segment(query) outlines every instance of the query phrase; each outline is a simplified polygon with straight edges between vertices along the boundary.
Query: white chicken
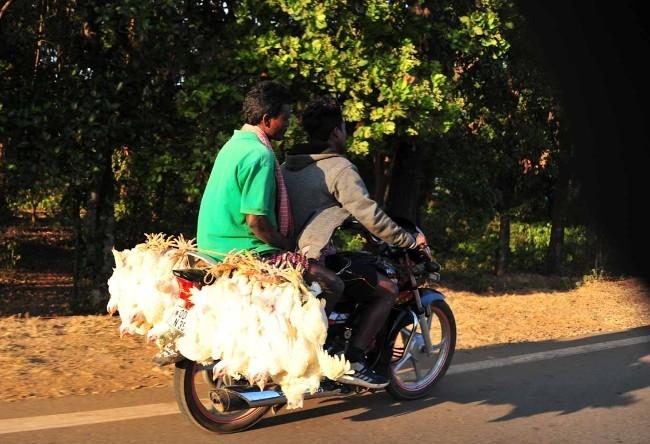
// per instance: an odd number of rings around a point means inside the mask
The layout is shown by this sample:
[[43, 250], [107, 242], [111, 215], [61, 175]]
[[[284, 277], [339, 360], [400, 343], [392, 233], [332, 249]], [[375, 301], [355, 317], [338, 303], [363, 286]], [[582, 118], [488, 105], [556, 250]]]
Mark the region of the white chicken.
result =
[[287, 408], [302, 407], [305, 392], [314, 393], [319, 387], [323, 376], [334, 380], [350, 371], [350, 363], [343, 358], [330, 356], [323, 348], [327, 332], [327, 321], [324, 310], [324, 301], [316, 298], [321, 290], [317, 283], [306, 288], [300, 270], [289, 267], [280, 269], [272, 267], [250, 255], [230, 255], [220, 264], [210, 268], [211, 284], [198, 289], [192, 289], [190, 299], [193, 305], [188, 311], [183, 334], [168, 334], [171, 327], [167, 322], [178, 300], [178, 285], [172, 275], [172, 269], [181, 267], [184, 255], [188, 250], [187, 243], [178, 248], [179, 243], [162, 235], [148, 236], [148, 241], [130, 250], [114, 251], [116, 267], [109, 281], [110, 300], [107, 307], [108, 312], [118, 311], [122, 320], [121, 333], [146, 334], [162, 348], [169, 341], [175, 341], [174, 347], [188, 359], [202, 363], [216, 362], [213, 371], [215, 378], [226, 375], [239, 379], [243, 378], [262, 389], [270, 382], [278, 384], [287, 398]]
[[136, 245], [133, 249], [121, 251], [113, 250], [116, 266], [108, 282], [110, 298], [106, 310], [111, 314], [118, 312], [122, 321], [119, 334], [147, 334], [147, 338], [152, 341], [158, 341], [170, 328], [166, 321], [171, 315], [178, 298], [179, 289], [178, 284], [172, 273], [173, 269], [186, 267], [187, 261], [185, 253], [193, 248], [192, 241], [187, 242], [181, 237], [174, 239], [160, 235], [147, 235], [147, 242]]

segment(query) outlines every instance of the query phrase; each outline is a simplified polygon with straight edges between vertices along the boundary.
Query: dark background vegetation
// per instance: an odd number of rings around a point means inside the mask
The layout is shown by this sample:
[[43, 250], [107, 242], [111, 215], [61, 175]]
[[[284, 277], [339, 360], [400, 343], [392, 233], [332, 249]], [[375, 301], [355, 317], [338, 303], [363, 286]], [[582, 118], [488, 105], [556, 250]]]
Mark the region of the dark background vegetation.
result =
[[642, 276], [647, 280], [650, 276], [650, 263], [647, 259], [650, 243], [645, 207], [650, 189], [648, 170], [650, 163], [650, 137], [648, 131], [650, 92], [647, 80], [648, 74], [643, 61], [650, 50], [650, 37], [642, 1], [627, 0], [610, 5], [552, 0], [548, 2], [521, 2], [522, 10], [526, 15], [536, 42], [536, 47], [547, 67], [547, 71], [561, 86], [563, 103], [572, 126], [571, 137], [577, 149], [576, 175], [582, 184], [582, 204], [587, 210], [591, 225], [606, 240], [612, 259], [610, 268]]
[[[0, 13], [0, 268], [15, 268], [20, 255], [34, 257], [16, 234], [15, 227], [27, 224], [69, 232], [68, 249], [74, 285], [70, 295], [72, 311], [92, 310], [103, 304], [112, 264], [111, 248], [129, 248], [143, 240], [145, 231], [193, 236], [200, 198], [218, 148], [241, 123], [238, 110], [245, 91], [259, 79], [276, 78], [294, 90], [297, 112], [311, 95], [324, 92], [336, 95], [343, 104], [351, 135], [350, 155], [359, 166], [373, 195], [391, 214], [416, 220], [425, 230], [445, 273], [463, 276], [505, 276], [523, 272], [553, 276], [650, 275], [646, 253], [649, 241], [642, 210], [647, 200], [647, 76], [644, 68], [648, 39], [639, 4], [628, 1], [607, 7], [575, 2], [451, 1], [352, 1], [258, 0], [213, 2], [204, 0], [26, 1], [1, 0]], [[285, 141], [277, 146], [278, 156], [302, 136], [294, 121]]]

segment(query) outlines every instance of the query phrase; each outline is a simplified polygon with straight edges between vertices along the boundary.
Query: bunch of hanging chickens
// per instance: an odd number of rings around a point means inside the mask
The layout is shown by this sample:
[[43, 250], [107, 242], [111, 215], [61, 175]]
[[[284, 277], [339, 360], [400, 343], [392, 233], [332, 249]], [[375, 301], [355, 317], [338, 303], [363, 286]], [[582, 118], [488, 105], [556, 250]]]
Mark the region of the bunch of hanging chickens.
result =
[[121, 320], [120, 335], [131, 334], [144, 335], [161, 349], [172, 346], [188, 359], [202, 363], [216, 362], [213, 371], [215, 378], [226, 375], [238, 379], [243, 378], [261, 388], [270, 383], [278, 384], [287, 398], [287, 408], [301, 408], [305, 392], [315, 393], [324, 377], [334, 380], [351, 371], [349, 362], [340, 357], [330, 355], [322, 349], [327, 335], [327, 321], [323, 307], [325, 302], [315, 297], [320, 291], [317, 284], [305, 285], [300, 267], [283, 266], [279, 268], [261, 261], [251, 254], [230, 254], [220, 263], [207, 269], [206, 285], [191, 290], [190, 301], [193, 305], [188, 312], [182, 333], [175, 329], [170, 322], [177, 304], [183, 303], [179, 296], [180, 288], [171, 270], [189, 268], [187, 253], [196, 250], [195, 244], [183, 238], [156, 234], [147, 236], [147, 240], [129, 250], [113, 251], [116, 265], [108, 282], [110, 297], [107, 307], [109, 314], [118, 312]]

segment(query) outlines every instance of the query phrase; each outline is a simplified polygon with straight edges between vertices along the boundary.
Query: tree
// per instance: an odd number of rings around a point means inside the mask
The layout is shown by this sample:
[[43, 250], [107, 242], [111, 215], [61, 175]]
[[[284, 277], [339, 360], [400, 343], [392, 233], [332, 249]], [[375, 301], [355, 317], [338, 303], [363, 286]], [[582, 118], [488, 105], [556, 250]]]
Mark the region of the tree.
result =
[[[33, 195], [39, 190], [52, 191], [57, 187], [63, 190], [65, 209], [76, 227], [75, 296], [73, 306], [80, 310], [98, 306], [106, 287], [106, 280], [112, 268], [111, 248], [116, 244], [115, 206], [129, 210], [122, 220], [141, 230], [150, 227], [154, 212], [160, 221], [165, 219], [169, 201], [175, 197], [183, 202], [184, 194], [167, 192], [189, 181], [181, 172], [170, 174], [185, 156], [175, 143], [187, 133], [176, 129], [185, 127], [191, 133], [188, 116], [178, 113], [177, 101], [186, 70], [190, 72], [197, 66], [195, 48], [219, 42], [214, 36], [225, 37], [206, 28], [197, 43], [193, 41], [199, 22], [227, 16], [222, 6], [216, 7], [208, 2], [184, 2], [171, 0], [159, 2], [122, 1], [113, 3], [89, 2], [82, 4], [43, 0], [37, 3], [14, 3], [2, 18], [1, 39], [6, 43], [0, 54], [0, 67], [4, 72], [2, 79], [2, 144], [7, 148], [6, 165], [14, 172], [7, 180], [7, 190], [26, 190]], [[116, 171], [130, 165], [136, 169], [129, 172], [122, 171], [121, 179], [129, 177], [131, 186], [117, 189]], [[126, 163], [120, 155], [129, 152], [134, 162]]]
[[[384, 194], [387, 158], [391, 163], [392, 178], [389, 183], [388, 206], [393, 213], [415, 219], [419, 194], [413, 191], [420, 175], [418, 158], [429, 148], [426, 139], [447, 129], [458, 106], [449, 96], [448, 78], [430, 45], [437, 35], [430, 9], [422, 9], [419, 2], [385, 2], [380, 0], [363, 2], [332, 0], [315, 4], [302, 0], [265, 2], [273, 19], [261, 26], [249, 45], [268, 61], [270, 75], [290, 81], [296, 90], [311, 94], [327, 92], [334, 95], [342, 102], [345, 118], [355, 126], [348, 151], [357, 156], [370, 156], [376, 161], [375, 194]], [[411, 190], [404, 195], [403, 189]]]
[[540, 184], [545, 170], [552, 159], [547, 155], [551, 147], [551, 133], [548, 126], [547, 119], [553, 99], [543, 73], [531, 55], [527, 43], [526, 24], [519, 13], [510, 2], [486, 2], [483, 14], [471, 15], [464, 20], [475, 35], [481, 36], [484, 28], [492, 28], [492, 34], [499, 36], [505, 41], [500, 45], [476, 45], [472, 39], [461, 33], [457, 45], [465, 45], [465, 56], [458, 61], [456, 68], [458, 89], [468, 102], [463, 114], [468, 134], [481, 149], [479, 154], [474, 156], [474, 162], [481, 162], [488, 175], [481, 176], [492, 193], [492, 205], [498, 220], [498, 241], [494, 258], [495, 274], [502, 275], [508, 270], [510, 250], [510, 224], [515, 211], [523, 205], [530, 206], [530, 200], [539, 199], [541, 193], [532, 191]]
[[[465, 241], [482, 237], [498, 213], [502, 221], [500, 271], [507, 266], [509, 218], [550, 218], [548, 196], [562, 197], [565, 145], [552, 135], [561, 109], [554, 109], [553, 95], [526, 50], [522, 30], [526, 26], [509, 0], [469, 2], [460, 0], [399, 2], [342, 0], [251, 0], [216, 2], [192, 0], [129, 0], [73, 3], [50, 0], [5, 2], [0, 7], [0, 211], [3, 197], [14, 207], [32, 201], [32, 210], [50, 198], [57, 201], [76, 233], [75, 310], [97, 309], [101, 304], [112, 265], [111, 247], [126, 248], [141, 240], [143, 232], [156, 231], [194, 233], [200, 198], [217, 151], [241, 122], [239, 113], [244, 92], [259, 79], [276, 78], [288, 84], [295, 93], [297, 111], [315, 93], [336, 95], [352, 128], [349, 151], [368, 177], [373, 196], [392, 213], [432, 226], [431, 236], [442, 249], [458, 252]], [[280, 150], [303, 137], [294, 122]], [[560, 227], [563, 203], [557, 201], [554, 219]], [[496, 259], [492, 250], [484, 261]]]

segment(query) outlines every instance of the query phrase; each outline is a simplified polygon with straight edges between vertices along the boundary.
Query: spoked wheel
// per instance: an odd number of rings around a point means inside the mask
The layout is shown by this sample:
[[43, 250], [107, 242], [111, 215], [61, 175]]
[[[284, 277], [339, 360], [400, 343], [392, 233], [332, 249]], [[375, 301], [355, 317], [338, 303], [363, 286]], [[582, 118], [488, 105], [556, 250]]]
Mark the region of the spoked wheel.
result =
[[411, 323], [400, 330], [396, 334], [390, 366], [391, 374], [391, 381], [386, 390], [397, 399], [416, 399], [425, 395], [445, 374], [450, 364], [455, 349], [456, 337], [456, 325], [452, 311], [444, 301], [434, 301], [427, 309], [432, 347], [431, 353], [427, 354], [426, 346], [419, 323], [416, 317]]
[[220, 378], [213, 382], [211, 366], [204, 366], [193, 361], [185, 360], [176, 364], [174, 376], [174, 389], [177, 403], [181, 411], [196, 425], [209, 431], [220, 433], [231, 433], [244, 430], [252, 426], [264, 416], [270, 407], [261, 407], [230, 411], [226, 411], [218, 396], [214, 396], [214, 390], [228, 386], [236, 382]]

